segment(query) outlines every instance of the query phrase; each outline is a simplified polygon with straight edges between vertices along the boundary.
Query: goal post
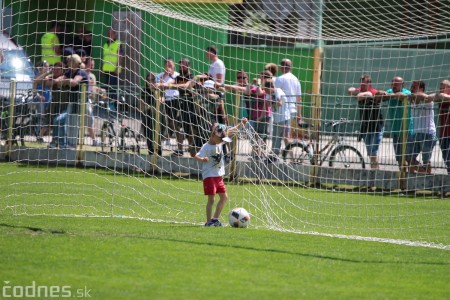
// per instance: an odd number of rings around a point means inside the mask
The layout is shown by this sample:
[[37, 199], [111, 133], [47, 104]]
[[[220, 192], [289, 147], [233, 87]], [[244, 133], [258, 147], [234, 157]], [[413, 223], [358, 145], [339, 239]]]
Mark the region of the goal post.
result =
[[[447, 106], [435, 95], [422, 101], [405, 94], [419, 80], [425, 83], [425, 95], [446, 93], [444, 80], [450, 79], [450, 31], [448, 1], [404, 2], [379, 1], [235, 0], [212, 1], [170, 0], [122, 0], [36, 1], [2, 0], [2, 19], [3, 40], [17, 43], [17, 48], [2, 46], [0, 68], [1, 132], [0, 171], [0, 214], [119, 217], [128, 217], [156, 221], [203, 224], [205, 200], [201, 179], [202, 165], [192, 157], [209, 138], [212, 124], [220, 120], [234, 127], [244, 116], [251, 120], [224, 150], [229, 201], [221, 217], [234, 207], [244, 207], [252, 216], [251, 227], [321, 235], [435, 247], [449, 249], [449, 202], [445, 199], [450, 190], [445, 144]], [[54, 84], [50, 73], [37, 82], [38, 76], [24, 72], [52, 55], [61, 55], [61, 60], [81, 48], [96, 64], [79, 67], [97, 77], [95, 92], [89, 80], [87, 94], [72, 83]], [[215, 46], [217, 58], [225, 64], [222, 85], [220, 75], [209, 88], [200, 75], [215, 73], [211, 66], [216, 60], [209, 46]], [[55, 141], [62, 143], [72, 126], [82, 131], [77, 152], [69, 147], [53, 147]], [[349, 87], [361, 88], [367, 74], [378, 97], [349, 94]], [[294, 84], [300, 83], [301, 91], [283, 86], [284, 73], [295, 76]], [[49, 48], [42, 36], [52, 29], [59, 43]], [[47, 112], [37, 110], [44, 92], [51, 96]], [[7, 143], [6, 130], [17, 139], [24, 133], [25, 145]], [[111, 57], [104, 54], [114, 42], [110, 28], [120, 45]], [[279, 99], [271, 97], [270, 82], [286, 94]], [[62, 122], [66, 115], [86, 117], [74, 122]], [[270, 80], [263, 79], [266, 66], [274, 73]], [[121, 66], [113, 70], [104, 67], [105, 62]], [[295, 112], [296, 102], [301, 96], [301, 112]], [[189, 66], [192, 77], [187, 76], [184, 63]], [[31, 88], [34, 92], [31, 98], [25, 93]], [[397, 76], [403, 80], [398, 91]], [[225, 106], [225, 117], [218, 112]], [[10, 96], [17, 104], [10, 106]], [[118, 83], [109, 80], [117, 75]], [[72, 75], [64, 65], [66, 76]]]

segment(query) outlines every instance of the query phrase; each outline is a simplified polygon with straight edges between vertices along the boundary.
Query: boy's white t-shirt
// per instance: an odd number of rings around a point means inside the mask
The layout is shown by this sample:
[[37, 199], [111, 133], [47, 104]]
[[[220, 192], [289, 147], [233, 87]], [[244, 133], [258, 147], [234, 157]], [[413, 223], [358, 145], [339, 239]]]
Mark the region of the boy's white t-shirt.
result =
[[[201, 148], [197, 154], [200, 157], [208, 157], [209, 161], [207, 162], [202, 162], [202, 178], [205, 179], [209, 177], [217, 177], [225, 175], [225, 169], [223, 157], [223, 146], [222, 148], [223, 143], [218, 144], [214, 145], [207, 143], [205, 143]], [[217, 161], [212, 157], [217, 155], [221, 160]]]

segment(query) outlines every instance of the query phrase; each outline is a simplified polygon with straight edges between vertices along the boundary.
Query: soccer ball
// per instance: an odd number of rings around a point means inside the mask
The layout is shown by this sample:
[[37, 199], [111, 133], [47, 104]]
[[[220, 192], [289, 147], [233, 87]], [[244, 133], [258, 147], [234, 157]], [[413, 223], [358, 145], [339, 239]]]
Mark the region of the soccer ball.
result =
[[250, 220], [250, 216], [248, 212], [243, 208], [235, 208], [230, 212], [229, 217], [229, 223], [231, 227], [241, 228], [245, 228], [248, 227]]

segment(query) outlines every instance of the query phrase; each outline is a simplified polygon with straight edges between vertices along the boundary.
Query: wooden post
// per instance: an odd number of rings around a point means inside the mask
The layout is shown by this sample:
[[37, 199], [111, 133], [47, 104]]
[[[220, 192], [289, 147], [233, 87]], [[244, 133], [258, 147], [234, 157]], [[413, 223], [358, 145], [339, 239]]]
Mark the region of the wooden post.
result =
[[[230, 155], [231, 155], [231, 159], [229, 173], [229, 181], [233, 181], [237, 179], [236, 168], [236, 161], [238, 149], [238, 140], [237, 135], [234, 135], [232, 141], [233, 139], [232, 147]], [[234, 115], [235, 123], [239, 122], [240, 102], [241, 95], [238, 92], [236, 95], [235, 110]]]
[[81, 96], [80, 107], [80, 119], [79, 142], [79, 147], [76, 147], [77, 151], [77, 158], [78, 164], [81, 164], [83, 159], [82, 154], [85, 136], [85, 121], [86, 105], [86, 101], [87, 91], [86, 84], [82, 84], [81, 87], [81, 91], [80, 98]]
[[401, 136], [402, 147], [401, 158], [399, 170], [399, 188], [402, 190], [406, 189], [406, 168], [407, 170], [406, 161], [406, 154], [408, 139], [409, 126], [408, 109], [408, 98], [407, 96], [403, 96], [399, 98], [402, 101], [403, 107], [402, 132], [401, 131], [402, 137]]
[[314, 49], [313, 56], [313, 76], [312, 87], [311, 110], [311, 125], [313, 126], [311, 130], [314, 138], [314, 154], [313, 159], [314, 163], [311, 167], [310, 174], [311, 179], [310, 182], [314, 185], [320, 184], [320, 181], [318, 177], [319, 153], [320, 147], [320, 133], [321, 107], [320, 80], [321, 76], [322, 58], [322, 49], [319, 45]]
[[14, 112], [16, 92], [16, 83], [15, 79], [12, 79], [10, 83], [10, 89], [9, 114], [8, 127], [6, 149], [6, 157], [9, 158], [12, 149], [13, 141], [14, 136], [13, 138], [14, 116]]
[[154, 141], [153, 140], [154, 145], [153, 150], [154, 148], [154, 152], [151, 158], [151, 166], [152, 172], [159, 172], [159, 169], [157, 165], [158, 159], [158, 154], [160, 146], [160, 117], [161, 97], [160, 90], [158, 89], [154, 91], [155, 95], [155, 116], [153, 121], [154, 123], [154, 131], [155, 133], [153, 137]]

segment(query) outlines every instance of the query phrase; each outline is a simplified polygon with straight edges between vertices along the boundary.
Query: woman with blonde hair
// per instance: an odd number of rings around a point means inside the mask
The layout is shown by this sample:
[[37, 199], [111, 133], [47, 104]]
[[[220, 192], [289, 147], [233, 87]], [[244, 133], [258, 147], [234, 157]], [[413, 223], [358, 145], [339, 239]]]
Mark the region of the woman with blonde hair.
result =
[[66, 124], [67, 136], [67, 145], [69, 149], [75, 149], [77, 145], [79, 127], [81, 96], [81, 84], [89, 84], [89, 77], [85, 70], [82, 67], [82, 61], [80, 56], [76, 54], [67, 56], [67, 70], [64, 75], [57, 79], [57, 83], [62, 87], [67, 87], [69, 90], [69, 103], [67, 111], [67, 120]]

